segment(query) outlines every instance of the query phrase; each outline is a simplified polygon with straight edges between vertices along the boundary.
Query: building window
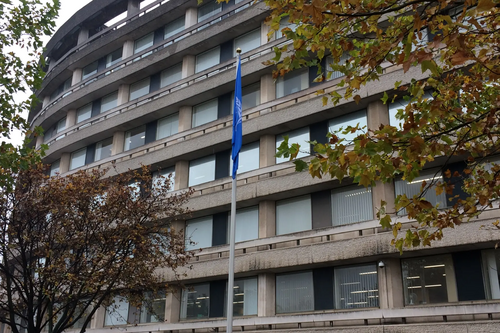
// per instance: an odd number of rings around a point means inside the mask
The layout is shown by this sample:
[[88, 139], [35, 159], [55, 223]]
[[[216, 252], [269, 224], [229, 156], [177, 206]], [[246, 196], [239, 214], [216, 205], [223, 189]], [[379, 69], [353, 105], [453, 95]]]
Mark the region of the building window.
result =
[[114, 298], [114, 302], [106, 308], [105, 317], [105, 326], [109, 326], [126, 325], [128, 321], [129, 309], [129, 304], [127, 300], [122, 297], [118, 296]]
[[[254, 107], [260, 104], [261, 103], [260, 92], [260, 82], [257, 82], [257, 83], [246, 86], [242, 88], [242, 110], [243, 110]], [[231, 111], [231, 115], [234, 111], [234, 91], [232, 96]]]
[[[239, 174], [253, 170], [259, 169], [259, 141], [253, 143], [242, 146], [241, 150], [240, 150], [238, 167], [237, 174]], [[230, 166], [229, 170], [231, 176], [232, 175], [233, 161], [230, 155]]]
[[[238, 316], [257, 315], [258, 289], [258, 284], [257, 277], [250, 277], [252, 278], [239, 279], [235, 279], [234, 283], [233, 292], [233, 316]], [[227, 314], [227, 285], [224, 300], [224, 313]]]
[[218, 65], [220, 62], [220, 48], [219, 46], [200, 54], [196, 56], [196, 60], [195, 71], [197, 73], [205, 70], [211, 67]]
[[[166, 297], [164, 292], [157, 296], [157, 298], [152, 299], [148, 299], [147, 303], [151, 303], [146, 306], [142, 306], [140, 310], [139, 323], [156, 323], [165, 321]], [[151, 297], [147, 295], [146, 297]], [[150, 307], [148, 310], [148, 305]]]
[[153, 173], [153, 186], [165, 186], [167, 181], [171, 181], [170, 182], [169, 192], [174, 191], [175, 183], [175, 167], [172, 167], [168, 168], [162, 169]]
[[56, 133], [59, 133], [65, 130], [66, 126], [66, 117], [65, 117], [58, 121], [55, 128], [56, 128]]
[[98, 62], [96, 61], [92, 63], [83, 68], [82, 73], [82, 80], [83, 80], [97, 73], [98, 67]]
[[[326, 75], [326, 79], [327, 81], [339, 78], [345, 76], [345, 74], [339, 71], [334, 71], [331, 66], [334, 64], [334, 60], [332, 56], [328, 56], [327, 58], [326, 56], [326, 69], [325, 67]], [[339, 65], [345, 65], [348, 60], [350, 59], [350, 55], [348, 52], [344, 52], [341, 56], [339, 60]]]
[[373, 212], [371, 188], [357, 187], [349, 187], [332, 190], [331, 198], [332, 202], [332, 225], [335, 226], [344, 225], [362, 221], [371, 220], [373, 219]]
[[119, 62], [122, 60], [122, 48], [120, 48], [111, 53], [106, 56], [106, 68], [110, 67]]
[[332, 133], [342, 129], [342, 131], [346, 130], [349, 127], [356, 127], [359, 123], [359, 130], [353, 133], [341, 134], [342, 133], [337, 134], [338, 137], [345, 139], [344, 144], [351, 144], [356, 137], [361, 134], [366, 132], [367, 123], [366, 110], [361, 110], [335, 118], [329, 121], [329, 131]]
[[96, 161], [110, 157], [112, 154], [112, 148], [113, 138], [111, 137], [97, 143], [96, 146], [95, 152], [94, 161]]
[[58, 87], [51, 95], [50, 97], [50, 101], [52, 101], [63, 92], [69, 89], [70, 89], [71, 85], [72, 78], [71, 77], [66, 80], [60, 85]]
[[158, 120], [157, 126], [156, 139], [157, 140], [168, 137], [177, 133], [178, 133], [179, 115], [178, 113], [171, 115]]
[[249, 32], [243, 35], [236, 38], [235, 37], [234, 44], [234, 56], [238, 55], [237, 54], [236, 51], [239, 47], [242, 51], [242, 53], [248, 52], [261, 46], [261, 35], [260, 28]]
[[498, 250], [487, 250], [482, 253], [483, 264], [482, 266], [484, 271], [483, 274], [485, 278], [486, 290], [486, 299], [500, 299], [500, 256]]
[[179, 18], [169, 23], [165, 26], [164, 35], [164, 39], [167, 39], [175, 35], [185, 29], [185, 17], [183, 16]]
[[[284, 136], [289, 136], [289, 145], [297, 142], [300, 146], [300, 150], [296, 158], [301, 158], [310, 155], [310, 144], [307, 142], [310, 140], [309, 133], [309, 127], [305, 127], [303, 128], [279, 135], [276, 138], [276, 149], [280, 146], [284, 140]], [[289, 158], [281, 157], [276, 157], [276, 164], [281, 163], [289, 161]]]
[[60, 160], [57, 160], [53, 162], [50, 167], [50, 177], [55, 176], [60, 173]]
[[161, 86], [162, 88], [169, 85], [174, 83], [182, 79], [182, 64], [180, 63], [178, 64], [168, 68], [161, 72]]
[[402, 268], [404, 292], [405, 304], [410, 305], [445, 303], [450, 301], [457, 300], [457, 294], [456, 285], [454, 277], [455, 276], [452, 258], [450, 255], [435, 256], [420, 258], [415, 258], [402, 260]]
[[[249, 208], [239, 209], [236, 212], [236, 217], [235, 221], [236, 223], [235, 238], [235, 242], [241, 242], [256, 239], [258, 238], [258, 216], [259, 218], [258, 206], [250, 207]], [[229, 213], [228, 224], [228, 234], [229, 236], [230, 220], [231, 216]]]
[[188, 287], [182, 291], [181, 306], [181, 310], [180, 319], [200, 319], [209, 317], [210, 305], [210, 286], [209, 282], [204, 284], [193, 285]]
[[193, 186], [215, 180], [215, 166], [216, 164], [214, 155], [209, 156], [191, 161], [189, 167], [189, 182], [188, 186]]
[[201, 22], [208, 18], [217, 14], [221, 12], [222, 10], [222, 3], [218, 3], [217, 1], [211, 1], [199, 7], [197, 12], [198, 18], [198, 22]]
[[72, 170], [81, 167], [85, 165], [86, 155], [86, 148], [83, 148], [76, 151], [71, 154], [70, 165], [70, 170]]
[[125, 145], [124, 149], [125, 151], [136, 148], [145, 144], [145, 126], [140, 126], [125, 133]]
[[90, 118], [91, 118], [92, 110], [92, 103], [89, 103], [82, 107], [77, 110], [77, 123], [79, 123]]
[[116, 91], [112, 93], [108, 95], [107, 95], [101, 99], [100, 113], [103, 113], [112, 109], [116, 107], [117, 106], [118, 96], [118, 92]]
[[[410, 199], [416, 195], [418, 196], [420, 192], [422, 184], [424, 181], [428, 184], [432, 183], [436, 183], [444, 180], [440, 171], [432, 170], [424, 170], [426, 171], [421, 171], [419, 176], [414, 179], [410, 183], [402, 179], [397, 179], [395, 182], [395, 192], [396, 196], [404, 194]], [[439, 195], [437, 195], [435, 190], [435, 186], [431, 186], [423, 196], [423, 198], [432, 204], [435, 205], [439, 204], [440, 208], [446, 207], [446, 195], [444, 192]], [[406, 209], [401, 209], [398, 213], [398, 215], [406, 215]]]
[[187, 221], [186, 224], [185, 234], [186, 238], [186, 250], [193, 250], [203, 248], [212, 247], [212, 234], [213, 220], [212, 216], [208, 216]]
[[192, 120], [192, 128], [217, 120], [218, 116], [218, 99], [216, 98], [204, 103], [197, 105], [193, 107]]
[[378, 277], [376, 265], [370, 264], [371, 265], [359, 266], [353, 266], [337, 268], [334, 269], [335, 291], [334, 289], [335, 299], [335, 309], [347, 309], [371, 307], [379, 307], [378, 298], [379, 298], [378, 285]]
[[314, 311], [314, 296], [313, 275], [313, 271], [305, 271], [299, 272], [276, 275], [276, 313], [278, 314], [295, 312]]
[[[404, 114], [405, 109], [409, 103], [410, 102], [403, 99], [399, 99], [389, 104], [389, 123], [390, 125], [398, 128], [399, 129], [403, 129], [404, 121], [404, 120], [397, 118], [398, 110], [402, 110], [402, 114]], [[428, 92], [424, 93], [423, 99], [433, 99], [432, 93], [431, 92]]]
[[305, 89], [309, 88], [309, 81], [308, 72], [307, 68], [305, 69], [298, 69], [290, 72], [278, 78], [276, 82], [276, 97], [279, 98], [298, 92]]
[[276, 234], [280, 235], [303, 231], [312, 229], [311, 197], [310, 195], [306, 195], [289, 199], [277, 201], [276, 204]]
[[275, 38], [277, 39], [287, 35], [282, 32], [282, 31], [284, 28], [288, 28], [294, 31], [297, 29], [297, 24], [289, 22], [289, 16], [282, 18], [280, 22], [279, 31], [276, 31], [275, 34]]
[[134, 46], [134, 54], [138, 53], [152, 46], [153, 46], [154, 40], [154, 33], [152, 32], [135, 41]]
[[130, 91], [129, 100], [131, 101], [141, 97], [148, 94], [149, 93], [150, 85], [150, 79], [149, 77], [147, 78], [142, 80], [135, 83], [130, 86]]

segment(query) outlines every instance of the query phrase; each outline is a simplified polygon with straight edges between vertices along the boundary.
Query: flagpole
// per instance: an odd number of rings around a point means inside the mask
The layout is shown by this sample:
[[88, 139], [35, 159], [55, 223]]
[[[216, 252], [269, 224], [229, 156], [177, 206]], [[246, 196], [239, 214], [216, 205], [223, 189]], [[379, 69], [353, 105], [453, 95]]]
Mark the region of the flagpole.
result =
[[229, 247], [230, 245], [229, 260], [228, 286], [227, 297], [227, 333], [232, 333], [233, 327], [233, 309], [234, 287], [234, 272], [235, 250], [235, 230], [236, 208], [236, 194], [237, 190], [236, 173], [238, 166], [238, 157], [241, 146], [242, 137], [241, 126], [242, 119], [241, 118], [241, 61], [240, 57], [241, 49], [239, 48], [236, 50], [237, 54], [236, 79], [235, 88], [235, 105], [233, 113], [233, 127], [232, 150], [233, 167], [232, 174], [232, 186], [231, 207], [230, 236]]

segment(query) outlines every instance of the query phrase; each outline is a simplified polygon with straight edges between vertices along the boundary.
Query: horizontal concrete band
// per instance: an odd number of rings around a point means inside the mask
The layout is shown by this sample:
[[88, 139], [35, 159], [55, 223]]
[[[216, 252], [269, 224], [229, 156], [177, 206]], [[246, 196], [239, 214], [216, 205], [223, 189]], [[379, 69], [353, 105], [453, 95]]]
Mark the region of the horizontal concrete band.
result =
[[[354, 310], [330, 313], [295, 315], [279, 315], [271, 317], [265, 317], [239, 318], [234, 319], [233, 326], [239, 328], [248, 326], [255, 327], [265, 326], [272, 327], [273, 325], [307, 323], [347, 321], [352, 320], [372, 320], [376, 319], [385, 320], [395, 320], [405, 318], [423, 318], [433, 316], [450, 316], [471, 315], [488, 314], [500, 312], [500, 304], [496, 303], [490, 303], [488, 304], [473, 304], [437, 306], [387, 309]], [[226, 320], [213, 320], [211, 321], [202, 321], [179, 323], [164, 323], [152, 324], [141, 326], [127, 326], [126, 332], [146, 332], [180, 330], [193, 330], [207, 328], [215, 329], [225, 327], [227, 323]], [[110, 328], [92, 330], [93, 333], [102, 333], [109, 332]], [[497, 322], [495, 327], [500, 327]]]

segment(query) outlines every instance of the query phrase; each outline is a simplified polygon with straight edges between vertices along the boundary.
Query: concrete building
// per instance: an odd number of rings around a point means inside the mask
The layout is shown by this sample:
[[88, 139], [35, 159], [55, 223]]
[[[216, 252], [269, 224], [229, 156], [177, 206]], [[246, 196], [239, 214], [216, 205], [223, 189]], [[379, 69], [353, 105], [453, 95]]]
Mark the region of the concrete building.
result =
[[[295, 173], [293, 163], [275, 157], [275, 151], [285, 134], [305, 147], [299, 156], [306, 159], [309, 154], [305, 140], [325, 141], [327, 131], [359, 122], [373, 128], [382, 123], [395, 123], [394, 112], [401, 104], [384, 105], [380, 100], [382, 93], [393, 89], [395, 80], [406, 82], [423, 76], [418, 68], [404, 74], [401, 68], [387, 67], [381, 81], [369, 83], [361, 92], [362, 99], [360, 105], [346, 101], [335, 107], [324, 107], [316, 92], [319, 88], [332, 92], [341, 78], [336, 72], [328, 82], [312, 83], [316, 69], [298, 71], [274, 81], [271, 68], [262, 64], [273, 57], [272, 48], [286, 41], [279, 33], [268, 41], [269, 27], [262, 22], [268, 13], [264, 4], [246, 0], [233, 0], [220, 4], [206, 0], [199, 6], [196, 0], [95, 0], [84, 7], [59, 29], [47, 45], [48, 71], [38, 95], [43, 102], [29, 114], [32, 126], [41, 125], [46, 129], [44, 137], [39, 137], [36, 143], [50, 146], [44, 161], [53, 165], [51, 171], [67, 175], [77, 170], [110, 166], [113, 161], [119, 172], [149, 164], [166, 172], [175, 172], [175, 191], [194, 186], [195, 192], [189, 204], [193, 211], [193, 218], [178, 226], [198, 245], [188, 245], [190, 249], [203, 248], [196, 256], [183, 282], [190, 287], [156, 301], [155, 305], [165, 318], [159, 318], [122, 303], [118, 310], [120, 317], [101, 309], [93, 318], [89, 332], [109, 332], [110, 328], [133, 332], [223, 332], [228, 258], [227, 234], [231, 192], [230, 163], [232, 105], [235, 71], [235, 48], [242, 48], [243, 114], [243, 143], [238, 180], [237, 233], [234, 299], [235, 331], [320, 332], [500, 332], [500, 256], [493, 249], [498, 236], [490, 230], [480, 227], [498, 218], [498, 211], [487, 211], [478, 219], [446, 233], [446, 237], [431, 248], [408, 250], [401, 256], [390, 244], [392, 232], [381, 229], [374, 217], [381, 199], [391, 202], [396, 194], [418, 190], [423, 179], [433, 177], [434, 169], [409, 185], [402, 180], [368, 189], [328, 179], [312, 179], [308, 173]], [[427, 200], [447, 204], [445, 194]], [[398, 218], [407, 227], [411, 224], [403, 215]], [[165, 272], [167, 279], [173, 281], [173, 275]]]

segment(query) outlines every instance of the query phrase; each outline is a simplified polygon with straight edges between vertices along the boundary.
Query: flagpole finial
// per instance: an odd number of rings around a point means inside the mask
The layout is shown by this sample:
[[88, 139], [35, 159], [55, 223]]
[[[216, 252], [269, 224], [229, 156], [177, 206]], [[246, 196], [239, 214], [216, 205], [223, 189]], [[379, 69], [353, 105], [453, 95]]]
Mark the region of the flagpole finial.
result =
[[242, 51], [240, 48], [237, 48], [236, 51], [239, 55]]

